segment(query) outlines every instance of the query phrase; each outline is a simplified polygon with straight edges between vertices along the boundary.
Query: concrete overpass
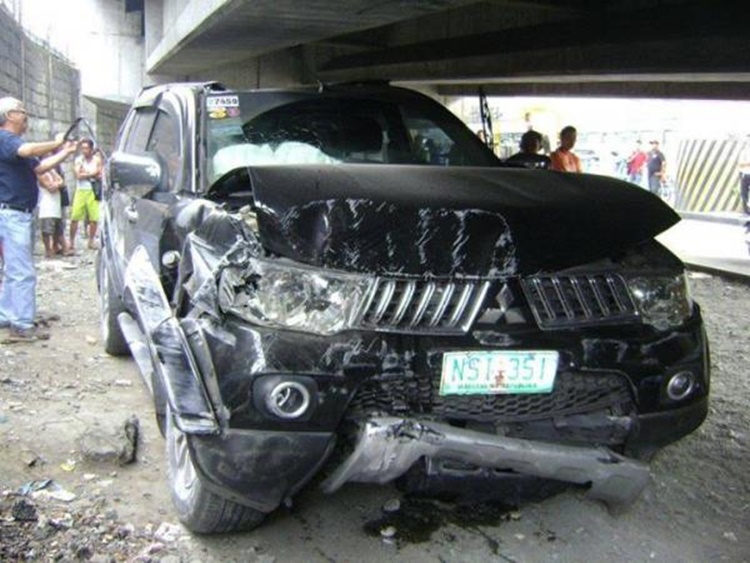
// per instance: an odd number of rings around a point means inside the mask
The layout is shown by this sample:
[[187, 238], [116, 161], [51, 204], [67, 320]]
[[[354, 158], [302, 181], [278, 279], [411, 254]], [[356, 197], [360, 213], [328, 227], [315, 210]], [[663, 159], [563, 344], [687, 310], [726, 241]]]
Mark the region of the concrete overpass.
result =
[[443, 96], [474, 95], [481, 84], [488, 95], [560, 95], [727, 99], [750, 100], [750, 40], [743, 3], [685, 0], [621, 0], [614, 2], [591, 0], [368, 0], [188, 0], [129, 0], [125, 3], [143, 9], [147, 73], [157, 79], [218, 79], [234, 87], [259, 87], [334, 81], [385, 79], [422, 85]]

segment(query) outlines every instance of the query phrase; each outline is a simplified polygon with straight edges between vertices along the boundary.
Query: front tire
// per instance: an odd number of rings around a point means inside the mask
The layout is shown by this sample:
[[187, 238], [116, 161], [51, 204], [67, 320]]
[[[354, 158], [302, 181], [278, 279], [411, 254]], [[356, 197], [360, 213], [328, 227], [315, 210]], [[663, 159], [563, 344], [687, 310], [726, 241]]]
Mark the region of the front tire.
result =
[[168, 409], [166, 416], [166, 442], [168, 465], [168, 476], [172, 499], [180, 520], [189, 530], [198, 533], [218, 533], [252, 529], [261, 524], [266, 514], [216, 495], [207, 489], [192, 460], [186, 434], [178, 429], [171, 414]]
[[102, 248], [99, 253], [98, 261], [99, 267], [100, 318], [102, 338], [105, 350], [109, 354], [115, 356], [122, 356], [129, 355], [130, 351], [117, 320], [117, 316], [126, 310], [121, 298], [117, 295], [112, 286], [111, 280], [107, 265], [106, 251]]

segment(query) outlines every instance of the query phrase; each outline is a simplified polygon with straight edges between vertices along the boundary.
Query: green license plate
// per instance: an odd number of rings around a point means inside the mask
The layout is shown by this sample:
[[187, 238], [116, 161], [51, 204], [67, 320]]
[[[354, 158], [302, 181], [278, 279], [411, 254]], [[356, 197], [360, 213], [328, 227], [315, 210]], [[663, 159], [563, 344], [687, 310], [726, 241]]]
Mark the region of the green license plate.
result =
[[546, 393], [552, 392], [560, 354], [556, 351], [472, 351], [470, 352], [445, 352], [443, 358], [440, 391], [440, 395], [478, 395]]

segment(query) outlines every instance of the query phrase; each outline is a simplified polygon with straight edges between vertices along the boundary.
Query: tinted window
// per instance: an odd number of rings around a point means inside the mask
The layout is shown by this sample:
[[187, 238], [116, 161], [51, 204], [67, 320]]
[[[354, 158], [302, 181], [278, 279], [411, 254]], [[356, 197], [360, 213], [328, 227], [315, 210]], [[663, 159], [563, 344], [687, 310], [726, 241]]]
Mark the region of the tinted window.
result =
[[152, 133], [147, 146], [146, 150], [154, 152], [160, 156], [168, 171], [168, 188], [171, 190], [179, 185], [179, 178], [181, 155], [179, 139], [179, 125], [177, 120], [164, 111], [158, 111]]
[[156, 112], [153, 108], [146, 108], [137, 110], [133, 122], [128, 132], [124, 148], [125, 152], [142, 152], [146, 150], [148, 141], [153, 125]]

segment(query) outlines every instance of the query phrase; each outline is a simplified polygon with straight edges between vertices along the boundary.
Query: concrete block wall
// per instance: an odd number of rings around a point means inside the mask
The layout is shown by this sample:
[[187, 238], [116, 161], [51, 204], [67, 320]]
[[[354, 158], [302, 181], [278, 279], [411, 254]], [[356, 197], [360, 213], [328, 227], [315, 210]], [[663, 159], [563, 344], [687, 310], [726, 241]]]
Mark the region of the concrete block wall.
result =
[[70, 63], [47, 47], [35, 41], [24, 32], [4, 6], [0, 6], [0, 96], [13, 96], [22, 100], [26, 106], [30, 116], [30, 126], [26, 137], [30, 140], [44, 140], [50, 138], [57, 132], [64, 132], [79, 113], [80, 74]]
[[4, 96], [9, 95], [20, 98], [22, 94], [22, 76], [20, 55], [22, 51], [23, 35], [17, 25], [4, 6], [0, 6], [0, 92]]
[[[97, 144], [107, 157], [112, 153], [117, 134], [129, 108], [129, 104], [111, 102], [85, 96], [82, 98], [82, 115], [94, 130], [94, 136]], [[84, 128], [83, 135], [88, 136]]]

